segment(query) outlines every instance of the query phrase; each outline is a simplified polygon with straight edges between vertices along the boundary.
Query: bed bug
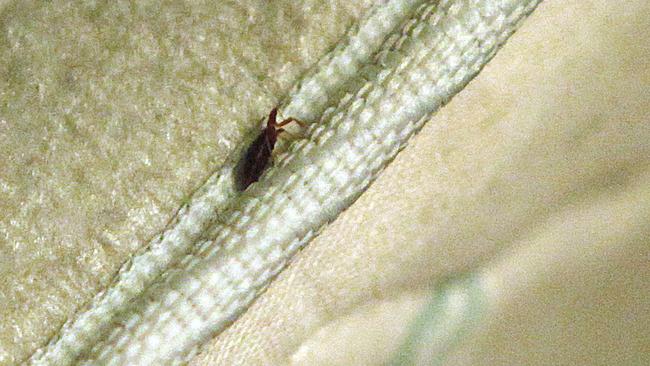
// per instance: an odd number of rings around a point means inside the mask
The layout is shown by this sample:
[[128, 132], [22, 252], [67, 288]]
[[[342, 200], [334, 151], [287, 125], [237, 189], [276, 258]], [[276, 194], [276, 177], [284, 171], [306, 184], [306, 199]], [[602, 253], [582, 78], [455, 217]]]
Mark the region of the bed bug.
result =
[[294, 118], [288, 118], [278, 123], [276, 119], [277, 117], [277, 107], [272, 109], [268, 117], [267, 123], [258, 136], [248, 148], [240, 164], [238, 171], [237, 183], [240, 191], [244, 190], [253, 183], [257, 182], [267, 167], [277, 140], [279, 134], [286, 131], [282, 127], [294, 122], [304, 127], [302, 122]]

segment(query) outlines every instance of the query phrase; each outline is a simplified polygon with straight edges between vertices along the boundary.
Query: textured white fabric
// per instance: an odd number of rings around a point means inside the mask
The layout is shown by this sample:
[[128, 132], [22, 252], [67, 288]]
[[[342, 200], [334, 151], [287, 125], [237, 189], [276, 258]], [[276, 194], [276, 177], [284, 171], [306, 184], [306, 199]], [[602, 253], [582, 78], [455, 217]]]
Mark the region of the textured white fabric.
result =
[[[89, 310], [83, 312], [79, 317], [67, 322], [57, 337], [52, 340], [46, 349], [39, 350], [31, 359], [35, 362], [53, 362], [59, 364], [73, 361], [83, 350], [91, 346], [97, 339], [110, 330], [118, 315], [136, 297], [183, 254], [188, 251], [208, 225], [236, 194], [234, 171], [242, 151], [247, 147], [243, 143], [231, 156], [222, 167], [205, 182], [180, 209], [172, 222], [167, 225], [168, 229], [163, 232], [125, 264], [121, 268], [114, 285], [96, 295]], [[349, 32], [346, 41], [353, 46], [344, 48], [340, 47], [329, 53], [294, 90], [292, 100], [298, 101], [298, 107], [293, 110], [305, 119], [305, 110], [314, 115], [319, 115], [323, 106], [316, 103], [304, 105], [304, 100], [314, 100], [314, 91], [333, 96], [346, 80], [345, 76], [355, 73], [379, 47], [388, 33], [407, 16], [416, 1], [393, 0], [375, 7]], [[340, 75], [337, 83], [331, 75]], [[325, 101], [321, 95], [320, 101]]]
[[[0, 2], [0, 55], [0, 278], [0, 333], [0, 365], [10, 365], [24, 360], [50, 340], [56, 341], [64, 323], [66, 328], [97, 302], [92, 297], [111, 286], [120, 267], [140, 249], [159, 242], [166, 229], [173, 229], [175, 213], [202, 210], [207, 207], [183, 208], [193, 194], [238, 146], [246, 146], [245, 135], [259, 131], [257, 123], [288, 91], [298, 78], [338, 41], [374, 0], [352, 2], [308, 0], [297, 3], [291, 0], [214, 1], [201, 3], [141, 1], [81, 2], [54, 1], [26, 2], [17, 0]], [[99, 319], [109, 327], [116, 318], [104, 313]], [[100, 332], [77, 336], [79, 342], [98, 336]], [[186, 241], [188, 233], [180, 233], [177, 239]]]

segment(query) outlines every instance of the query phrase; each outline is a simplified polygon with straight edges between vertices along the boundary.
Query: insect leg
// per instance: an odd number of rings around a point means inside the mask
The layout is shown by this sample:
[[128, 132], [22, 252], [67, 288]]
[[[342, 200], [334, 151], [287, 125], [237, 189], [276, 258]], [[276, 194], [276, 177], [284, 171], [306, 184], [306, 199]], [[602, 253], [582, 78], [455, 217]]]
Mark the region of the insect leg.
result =
[[305, 126], [307, 125], [303, 122], [299, 120], [292, 117], [293, 118], [290, 118], [286, 119], [279, 123], [276, 123], [274, 127], [279, 128], [289, 124], [289, 123], [294, 122], [301, 126], [303, 128], [307, 127]]

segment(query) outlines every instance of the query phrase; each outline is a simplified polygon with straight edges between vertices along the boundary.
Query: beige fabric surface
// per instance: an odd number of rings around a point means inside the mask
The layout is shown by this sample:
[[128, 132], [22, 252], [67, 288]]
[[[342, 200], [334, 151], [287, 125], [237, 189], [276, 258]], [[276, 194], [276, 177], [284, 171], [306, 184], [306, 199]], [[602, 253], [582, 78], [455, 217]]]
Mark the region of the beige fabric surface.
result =
[[[602, 0], [572, 1], [546, 0], [490, 64], [452, 103], [440, 111], [361, 199], [305, 249], [241, 319], [209, 344], [193, 364], [376, 364], [390, 359], [442, 279], [471, 270], [483, 278], [490, 297], [488, 315], [449, 357], [449, 364], [548, 364], [550, 354], [558, 364], [645, 364], [649, 324], [648, 291], [649, 156], [650, 6], [645, 0], [632, 0], [623, 5]], [[208, 176], [305, 71], [327, 51], [374, 1], [258, 1], [209, 3], [113, 1], [109, 3], [0, 1], [0, 305], [0, 365], [14, 364], [44, 344], [62, 324], [108, 284], [121, 263], [161, 231], [187, 196]]]
[[223, 1], [204, 3], [165, 1], [68, 2], [0, 1], [0, 264], [0, 365], [14, 364], [48, 341], [68, 317], [72, 317], [100, 290], [106, 287], [122, 263], [161, 231], [190, 193], [220, 165], [230, 151], [251, 131], [302, 74], [333, 45], [371, 2], [258, 0], [245, 2]]
[[449, 357], [446, 364], [648, 364], [649, 315], [649, 294], [650, 150], [650, 63], [650, 5], [645, 1], [630, 1], [623, 5], [602, 0], [572, 1], [546, 0], [475, 80], [440, 111], [363, 196], [300, 254], [248, 311], [233, 326], [219, 336], [192, 363], [196, 365], [238, 365], [303, 364], [320, 365], [375, 364], [389, 360], [411, 318], [440, 280], [456, 274], [476, 270], [485, 281], [490, 300], [485, 318]]

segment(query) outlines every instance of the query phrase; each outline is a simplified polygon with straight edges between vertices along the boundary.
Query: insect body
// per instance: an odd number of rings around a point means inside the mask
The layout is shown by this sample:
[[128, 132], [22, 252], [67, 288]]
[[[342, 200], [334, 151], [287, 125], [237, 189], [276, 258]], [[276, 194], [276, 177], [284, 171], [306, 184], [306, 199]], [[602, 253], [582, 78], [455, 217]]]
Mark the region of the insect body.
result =
[[293, 118], [286, 119], [279, 123], [276, 121], [277, 115], [277, 108], [274, 108], [270, 113], [265, 127], [260, 134], [249, 147], [245, 154], [238, 170], [238, 188], [242, 191], [246, 189], [252, 183], [257, 182], [267, 166], [276, 143], [278, 135], [285, 131], [282, 127], [292, 122], [295, 122], [303, 126], [301, 122]]

